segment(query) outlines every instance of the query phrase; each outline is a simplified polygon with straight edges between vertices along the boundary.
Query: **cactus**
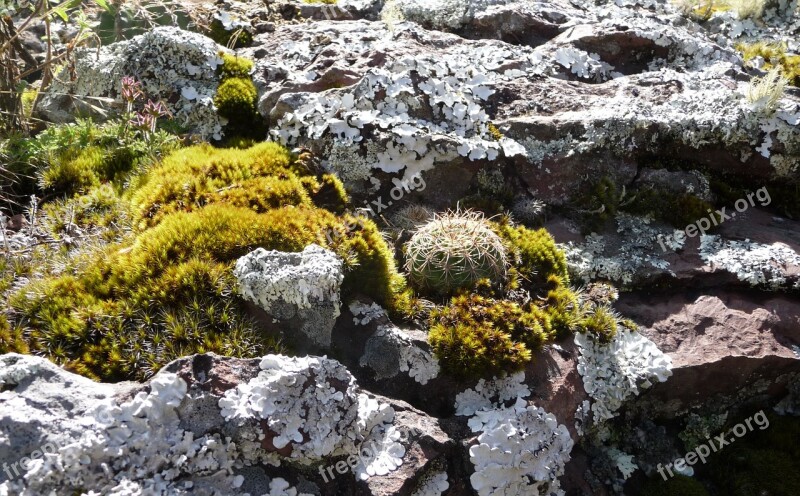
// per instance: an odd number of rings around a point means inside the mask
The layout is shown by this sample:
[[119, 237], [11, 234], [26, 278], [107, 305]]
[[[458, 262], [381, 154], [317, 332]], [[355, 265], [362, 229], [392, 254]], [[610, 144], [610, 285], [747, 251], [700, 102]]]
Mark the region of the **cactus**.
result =
[[492, 230], [489, 223], [480, 212], [464, 211], [466, 212], [449, 212], [440, 216], [435, 216], [433, 220], [418, 228], [406, 246], [406, 269], [413, 285], [420, 290], [446, 295], [451, 294], [457, 289], [473, 287], [479, 280], [488, 279], [493, 282], [500, 282], [505, 278], [507, 267], [507, 254], [501, 238]]

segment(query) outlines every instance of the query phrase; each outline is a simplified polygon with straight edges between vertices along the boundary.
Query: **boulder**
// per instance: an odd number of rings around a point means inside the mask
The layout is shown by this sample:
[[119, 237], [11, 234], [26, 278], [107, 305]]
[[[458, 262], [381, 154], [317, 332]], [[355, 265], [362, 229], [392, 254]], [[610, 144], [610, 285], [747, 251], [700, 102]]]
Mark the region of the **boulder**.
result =
[[154, 101], [162, 100], [167, 105], [175, 120], [188, 129], [204, 138], [220, 139], [222, 127], [213, 102], [219, 80], [217, 68], [223, 62], [218, 53], [224, 49], [206, 36], [172, 27], [156, 27], [142, 35], [95, 49], [81, 49], [76, 52], [75, 65], [59, 75], [44, 95], [37, 110], [46, 119], [53, 122], [71, 122], [83, 114], [102, 120], [108, 117], [108, 112], [122, 112], [126, 106], [121, 97], [121, 79], [129, 75], [140, 82], [145, 95]]
[[303, 334], [304, 338], [317, 347], [324, 349], [330, 346], [332, 329], [340, 312], [340, 288], [344, 277], [342, 260], [332, 252], [312, 243], [300, 253], [291, 253], [258, 249], [240, 258], [236, 263], [234, 274], [239, 281], [240, 291], [244, 298], [256, 304], [269, 315]]

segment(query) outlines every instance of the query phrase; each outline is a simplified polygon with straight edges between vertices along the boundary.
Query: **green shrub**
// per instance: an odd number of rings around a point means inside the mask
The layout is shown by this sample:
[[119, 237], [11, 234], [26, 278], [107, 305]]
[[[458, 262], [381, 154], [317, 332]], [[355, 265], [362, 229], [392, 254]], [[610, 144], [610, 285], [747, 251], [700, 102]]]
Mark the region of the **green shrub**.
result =
[[473, 294], [454, 297], [448, 306], [431, 313], [429, 341], [444, 371], [459, 378], [477, 378], [520, 370], [532, 360], [532, 351], [537, 351], [552, 338], [552, 330], [549, 319], [541, 309], [530, 304], [523, 307], [513, 302], [493, 299]]
[[501, 240], [481, 214], [469, 211], [452, 213], [434, 217], [434, 219], [416, 230], [405, 248], [406, 260], [406, 269], [412, 282], [418, 289], [442, 295], [448, 295], [459, 289], [474, 287], [479, 280], [488, 279], [497, 284], [505, 279], [507, 267], [506, 250]]
[[641, 496], [710, 496], [704, 485], [695, 479], [681, 475], [677, 475], [665, 481], [660, 476], [652, 479], [645, 484], [641, 492]]

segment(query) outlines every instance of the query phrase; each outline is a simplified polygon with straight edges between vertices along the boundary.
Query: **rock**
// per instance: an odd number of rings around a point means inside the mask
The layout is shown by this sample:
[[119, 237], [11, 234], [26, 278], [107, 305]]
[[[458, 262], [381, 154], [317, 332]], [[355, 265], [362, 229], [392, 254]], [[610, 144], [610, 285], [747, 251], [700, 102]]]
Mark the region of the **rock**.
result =
[[[249, 361], [202, 354], [173, 361], [144, 385], [100, 385], [65, 371], [40, 358], [11, 354], [0, 357], [0, 426], [0, 465], [9, 464], [13, 478], [0, 474], [0, 492], [17, 494], [25, 490], [38, 494], [70, 490], [167, 492], [174, 495], [195, 486], [197, 494], [243, 494], [243, 486], [259, 495], [278, 487], [303, 487], [303, 494], [332, 494], [340, 489], [351, 494], [397, 494], [437, 459], [437, 468], [451, 458], [456, 444], [439, 428], [437, 421], [406, 405], [362, 392], [346, 369], [335, 361], [317, 358], [291, 358], [275, 355]], [[37, 449], [41, 450], [27, 469], [14, 474], [20, 458]], [[353, 472], [329, 472], [344, 458], [353, 463]], [[392, 473], [405, 464], [401, 477]], [[280, 470], [268, 464], [282, 461]]]
[[636, 288], [656, 283], [669, 284], [674, 288], [712, 287], [720, 284], [767, 289], [797, 289], [800, 285], [800, 234], [800, 223], [771, 215], [759, 208], [759, 200], [753, 195], [753, 205], [742, 209], [725, 207], [727, 219], [722, 221], [713, 233], [703, 234], [696, 228], [691, 238], [682, 230], [677, 230], [647, 218], [621, 213], [617, 215], [612, 227], [598, 233], [581, 236], [575, 227], [564, 229], [564, 223], [554, 220], [553, 224], [560, 224], [561, 228], [552, 230], [557, 242], [564, 242], [571, 273], [578, 280], [607, 279], [624, 288]]
[[668, 418], [688, 409], [709, 402], [720, 410], [733, 407], [737, 403], [752, 398], [755, 392], [742, 393], [755, 385], [758, 395], [764, 394], [776, 401], [786, 394], [788, 375], [800, 372], [800, 360], [794, 343], [800, 343], [800, 304], [794, 299], [779, 295], [764, 297], [755, 302], [744, 293], [716, 290], [703, 295], [679, 294], [651, 296], [639, 295], [623, 295], [617, 305], [621, 311], [646, 327], [641, 332], [650, 338], [673, 360], [673, 377], [665, 384], [654, 385], [648, 396], [652, 402], [658, 400], [659, 407], [650, 414]]
[[340, 312], [340, 288], [344, 277], [342, 261], [334, 253], [312, 243], [300, 253], [290, 253], [258, 249], [242, 257], [237, 261], [234, 273], [240, 283], [240, 291], [244, 298], [255, 303], [272, 317], [281, 321], [287, 321], [316, 346], [323, 349], [330, 346], [332, 329]]
[[221, 125], [212, 101], [220, 80], [216, 70], [222, 62], [218, 52], [224, 49], [205, 36], [171, 27], [156, 27], [145, 34], [96, 49], [83, 49], [76, 52], [75, 79], [71, 79], [66, 73], [60, 75], [44, 95], [38, 109], [43, 117], [53, 122], [70, 122], [80, 115], [91, 115], [101, 120], [108, 117], [104, 111], [125, 109], [121, 97], [121, 78], [130, 75], [141, 82], [144, 93], [154, 101], [162, 100], [167, 104], [175, 119], [191, 131], [207, 139], [221, 137]]
[[[361, 21], [320, 21], [305, 26], [283, 25], [269, 36], [258, 36], [254, 47], [244, 52], [257, 57], [256, 80], [261, 88], [260, 111], [274, 123], [273, 138], [316, 150], [352, 188], [362, 180], [434, 171], [442, 177], [441, 188], [452, 202], [465, 192], [464, 170], [493, 161], [512, 163], [531, 194], [550, 205], [569, 205], [589, 178], [610, 177], [620, 188], [635, 180], [639, 158], [666, 155], [711, 169], [762, 182], [787, 177], [797, 181], [800, 161], [800, 132], [795, 124], [800, 114], [800, 100], [787, 93], [780, 112], [767, 116], [746, 101], [747, 85], [745, 72], [730, 43], [708, 36], [656, 1], [653, 12], [611, 5], [580, 9], [560, 1], [527, 4], [480, 0], [464, 2], [407, 0], [394, 3], [406, 19], [460, 34], [456, 36], [401, 22], [392, 24]], [[515, 22], [547, 25], [539, 40], [516, 39]], [[487, 132], [490, 121], [504, 134], [499, 142]], [[525, 13], [507, 26], [508, 13]]]
[[19, 232], [25, 227], [29, 225], [27, 218], [22, 214], [17, 214], [7, 219], [6, 228], [14, 232]]

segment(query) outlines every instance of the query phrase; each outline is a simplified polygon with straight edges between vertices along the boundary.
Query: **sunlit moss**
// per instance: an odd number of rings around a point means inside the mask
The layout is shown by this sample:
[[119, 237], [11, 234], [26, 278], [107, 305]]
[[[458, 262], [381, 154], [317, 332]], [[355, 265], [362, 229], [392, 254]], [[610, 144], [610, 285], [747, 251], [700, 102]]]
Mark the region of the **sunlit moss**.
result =
[[740, 51], [745, 62], [748, 63], [759, 57], [764, 61], [763, 69], [767, 71], [775, 67], [779, 67], [784, 78], [792, 85], [800, 87], [800, 55], [791, 55], [787, 54], [787, 47], [785, 43], [756, 42], [752, 44], [740, 43], [736, 45], [736, 49]]

